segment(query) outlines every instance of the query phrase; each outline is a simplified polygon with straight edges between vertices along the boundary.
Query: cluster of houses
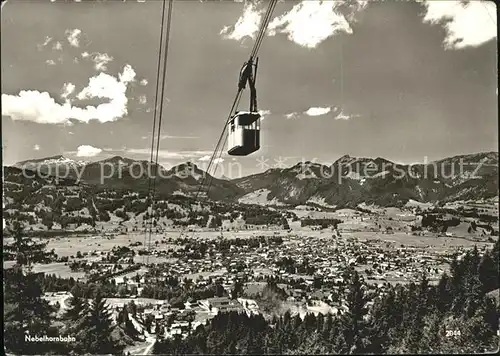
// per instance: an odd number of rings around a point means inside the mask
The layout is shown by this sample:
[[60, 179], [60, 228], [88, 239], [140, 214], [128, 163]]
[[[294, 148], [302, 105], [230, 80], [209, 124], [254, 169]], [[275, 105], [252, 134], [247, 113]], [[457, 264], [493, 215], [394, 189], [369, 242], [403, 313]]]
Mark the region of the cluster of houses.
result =
[[[417, 278], [424, 269], [431, 280], [438, 277], [445, 271], [443, 266], [448, 261], [446, 256], [424, 246], [399, 246], [378, 240], [361, 241], [356, 238], [344, 239], [333, 239], [290, 235], [285, 237], [285, 243], [280, 245], [270, 244], [262, 244], [256, 248], [252, 248], [246, 245], [241, 246], [231, 245], [229, 252], [219, 252], [206, 240], [209, 247], [202, 259], [179, 258], [175, 260], [164, 264], [164, 274], [177, 276], [181, 279], [187, 276], [200, 286], [206, 285], [207, 281], [214, 278], [221, 278], [224, 287], [232, 286], [236, 279], [247, 281], [262, 281], [269, 277], [285, 280], [320, 278], [324, 284], [334, 285], [343, 283], [343, 273], [347, 267], [355, 268], [363, 274], [370, 280], [387, 281], [398, 280], [402, 281], [419, 279]], [[284, 268], [279, 266], [278, 262], [284, 258], [290, 258], [294, 261], [296, 266], [306, 263], [315, 271], [310, 275], [303, 273], [291, 273]]]
[[[145, 335], [152, 334], [158, 337], [171, 338], [178, 336], [185, 337], [199, 326], [204, 325], [217, 314], [234, 311], [240, 313], [246, 313], [250, 315], [259, 313], [259, 306], [255, 300], [238, 298], [239, 299], [231, 299], [227, 297], [216, 297], [193, 302], [184, 302], [184, 308], [175, 308], [164, 301], [157, 300], [154, 305], [149, 301], [147, 306], [138, 311], [132, 316], [129, 312], [129, 317], [138, 333]], [[125, 307], [125, 303], [121, 303], [115, 306], [113, 315], [115, 320], [120, 310]]]

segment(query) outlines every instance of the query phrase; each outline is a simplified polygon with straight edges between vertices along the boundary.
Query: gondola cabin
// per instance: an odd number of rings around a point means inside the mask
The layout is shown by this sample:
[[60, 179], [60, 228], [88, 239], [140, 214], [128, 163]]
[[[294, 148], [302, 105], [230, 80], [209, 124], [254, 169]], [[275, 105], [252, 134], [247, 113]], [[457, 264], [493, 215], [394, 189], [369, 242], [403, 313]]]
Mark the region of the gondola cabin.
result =
[[228, 154], [235, 156], [246, 156], [260, 149], [260, 121], [261, 115], [257, 112], [243, 112], [239, 111], [230, 120], [228, 124]]

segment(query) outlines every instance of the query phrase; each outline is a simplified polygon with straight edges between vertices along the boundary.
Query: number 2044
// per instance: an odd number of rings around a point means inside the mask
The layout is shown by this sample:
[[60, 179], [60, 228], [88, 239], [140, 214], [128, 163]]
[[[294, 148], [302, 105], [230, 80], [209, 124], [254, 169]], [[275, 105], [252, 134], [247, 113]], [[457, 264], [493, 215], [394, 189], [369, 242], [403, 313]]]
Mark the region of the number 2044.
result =
[[452, 330], [446, 330], [446, 337], [456, 337], [461, 336], [461, 334], [460, 330], [456, 329]]

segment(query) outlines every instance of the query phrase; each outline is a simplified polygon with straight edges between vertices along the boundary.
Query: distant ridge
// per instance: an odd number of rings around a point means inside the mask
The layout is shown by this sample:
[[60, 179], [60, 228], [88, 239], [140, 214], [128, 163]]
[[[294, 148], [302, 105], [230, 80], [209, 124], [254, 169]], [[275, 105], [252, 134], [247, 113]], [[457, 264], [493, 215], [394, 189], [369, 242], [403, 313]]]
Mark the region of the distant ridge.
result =
[[[300, 162], [288, 168], [272, 168], [263, 172], [240, 178], [212, 177], [192, 162], [182, 163], [167, 170], [159, 164], [157, 172], [162, 172], [156, 181], [158, 190], [170, 194], [177, 192], [193, 195], [198, 190], [205, 175], [212, 180], [209, 197], [216, 200], [237, 199], [262, 193], [263, 189], [267, 192], [266, 200], [290, 204], [301, 204], [311, 201], [322, 201], [324, 204], [354, 206], [360, 203], [376, 204], [383, 206], [395, 206], [404, 204], [410, 200], [424, 202], [449, 201], [474, 198], [490, 198], [498, 196], [498, 152], [484, 152], [446, 158], [425, 164], [406, 165], [392, 162], [381, 157], [371, 158], [361, 158], [344, 155], [330, 165], [308, 162]], [[136, 177], [141, 168], [145, 173], [152, 165], [151, 161], [141, 161], [119, 156], [114, 156], [95, 162], [74, 161], [58, 155], [40, 159], [28, 160], [16, 163], [15, 167], [32, 169], [45, 164], [69, 168], [69, 177], [76, 178], [75, 173], [82, 171], [81, 180], [87, 184], [104, 185], [117, 189], [121, 188], [142, 190], [147, 189], [149, 182], [147, 176]], [[102, 181], [103, 169], [101, 163], [106, 163], [107, 170], [115, 165], [122, 170], [115, 169], [113, 176], [106, 173], [106, 180]], [[458, 164], [464, 162], [463, 168]]]

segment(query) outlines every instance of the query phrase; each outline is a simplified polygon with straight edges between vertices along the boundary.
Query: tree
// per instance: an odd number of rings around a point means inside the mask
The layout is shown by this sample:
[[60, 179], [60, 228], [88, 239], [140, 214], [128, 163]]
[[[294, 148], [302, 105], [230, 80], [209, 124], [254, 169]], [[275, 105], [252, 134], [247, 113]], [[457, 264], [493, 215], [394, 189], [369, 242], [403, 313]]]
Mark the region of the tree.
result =
[[[64, 320], [66, 325], [66, 329], [65, 333], [72, 336], [77, 335], [81, 331], [84, 326], [85, 316], [88, 311], [88, 305], [87, 300], [80, 296], [81, 295], [77, 295], [70, 298], [70, 305], [64, 315]], [[77, 340], [76, 343], [71, 345], [71, 352], [81, 353], [84, 351], [83, 346], [81, 340]]]
[[417, 290], [410, 295], [410, 299], [415, 296], [414, 302], [414, 306], [415, 310], [411, 319], [410, 327], [407, 334], [406, 345], [408, 351], [412, 353], [416, 353], [420, 351], [421, 342], [423, 335], [424, 319], [428, 306], [428, 284], [429, 282], [425, 274], [424, 276], [423, 274], [421, 282]]
[[49, 260], [49, 254], [45, 250], [47, 242], [36, 241], [29, 237], [24, 235], [23, 227], [20, 222], [14, 220], [13, 226], [10, 232], [14, 240], [12, 244], [5, 245], [4, 250], [9, 255], [15, 258], [17, 265], [30, 270], [33, 263], [41, 263]]
[[479, 277], [483, 287], [483, 291], [486, 293], [499, 288], [499, 278], [498, 243], [498, 239], [496, 245], [495, 243], [496, 248], [494, 247], [492, 251], [487, 251], [483, 256], [478, 269]]
[[72, 323], [71, 327], [72, 326], [76, 328], [75, 330], [78, 330], [74, 324], [79, 322], [87, 311], [88, 305], [86, 300], [80, 296], [77, 295], [70, 298], [69, 307], [66, 311], [64, 315], [66, 319]]
[[53, 344], [25, 342], [25, 335], [38, 336], [44, 335], [53, 336], [57, 335], [57, 330], [51, 327], [51, 309], [47, 302], [42, 299], [42, 290], [36, 275], [31, 272], [32, 263], [44, 261], [45, 257], [45, 244], [36, 242], [29, 238], [25, 237], [20, 223], [15, 221], [11, 233], [14, 239], [14, 243], [5, 248], [16, 256], [16, 264], [10, 269], [4, 270], [4, 344], [7, 351], [19, 354], [38, 354], [57, 350], [58, 346]]
[[132, 299], [126, 306], [127, 311], [134, 316], [136, 315], [137, 311], [137, 307], [133, 300]]
[[119, 286], [118, 290], [118, 294], [120, 297], [124, 297], [128, 294], [128, 290], [126, 285], [122, 285], [120, 286]]
[[112, 337], [112, 333], [114, 329], [111, 319], [111, 312], [104, 298], [103, 298], [101, 290], [98, 290], [82, 321], [80, 330], [77, 335], [77, 339], [82, 343], [82, 347], [85, 353], [98, 354], [115, 354], [120, 351], [121, 348]]
[[290, 228], [290, 227], [286, 218], [283, 218], [282, 221], [282, 225], [284, 230], [289, 230]]
[[352, 275], [346, 298], [348, 310], [342, 317], [345, 326], [343, 331], [343, 335], [346, 343], [344, 352], [353, 353], [362, 353], [367, 345], [367, 339], [368, 325], [364, 318], [368, 314], [368, 309], [366, 305], [368, 299], [364, 292], [364, 287], [357, 271], [354, 271]]
[[236, 280], [233, 288], [231, 292], [231, 299], [236, 299], [240, 296], [243, 291], [243, 284], [239, 279], [237, 280]]

